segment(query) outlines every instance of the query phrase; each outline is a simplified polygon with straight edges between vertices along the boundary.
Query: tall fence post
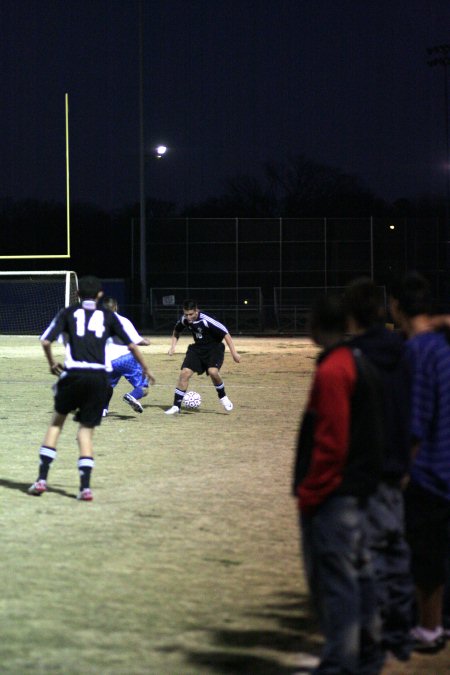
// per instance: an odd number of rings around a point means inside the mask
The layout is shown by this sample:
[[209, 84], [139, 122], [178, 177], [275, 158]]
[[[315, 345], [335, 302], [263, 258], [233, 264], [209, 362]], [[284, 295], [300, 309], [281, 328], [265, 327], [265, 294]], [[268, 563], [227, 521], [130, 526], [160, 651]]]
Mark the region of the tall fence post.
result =
[[374, 248], [373, 227], [373, 216], [371, 216], [370, 219], [370, 277], [373, 282], [374, 276]]
[[190, 285], [189, 270], [189, 217], [186, 217], [185, 222], [185, 258], [186, 272], [185, 281], [187, 294], [190, 295], [189, 289]]
[[237, 332], [239, 328], [238, 321], [238, 313], [239, 291], [239, 219], [237, 216], [235, 219], [235, 239], [236, 243], [235, 266], [235, 288], [236, 286], [235, 294], [236, 318], [235, 316], [236, 326]]
[[283, 282], [283, 262], [282, 264], [283, 256], [282, 257], [283, 249], [283, 220], [280, 216], [279, 221], [279, 284], [280, 290], [283, 285], [282, 280]]

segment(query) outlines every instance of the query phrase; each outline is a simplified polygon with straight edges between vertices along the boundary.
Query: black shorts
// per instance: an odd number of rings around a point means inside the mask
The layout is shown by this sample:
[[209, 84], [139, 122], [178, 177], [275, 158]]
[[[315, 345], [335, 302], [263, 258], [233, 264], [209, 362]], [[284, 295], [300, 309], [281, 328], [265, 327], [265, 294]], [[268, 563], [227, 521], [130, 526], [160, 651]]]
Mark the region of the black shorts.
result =
[[406, 535], [411, 551], [411, 560], [413, 577], [416, 584], [424, 589], [432, 590], [446, 581], [446, 564], [448, 548], [448, 535], [450, 519], [450, 502], [411, 482], [405, 492], [405, 515]]
[[205, 372], [211, 367], [220, 369], [224, 360], [225, 346], [221, 341], [220, 343], [212, 343], [205, 345], [200, 345], [196, 343], [189, 345], [183, 362], [181, 368], [188, 368], [199, 375]]
[[108, 376], [104, 370], [73, 370], [64, 372], [57, 382], [54, 403], [54, 410], [60, 414], [66, 415], [73, 411], [77, 411], [77, 420], [84, 426], [92, 428], [101, 424], [102, 414], [108, 396], [109, 386]]

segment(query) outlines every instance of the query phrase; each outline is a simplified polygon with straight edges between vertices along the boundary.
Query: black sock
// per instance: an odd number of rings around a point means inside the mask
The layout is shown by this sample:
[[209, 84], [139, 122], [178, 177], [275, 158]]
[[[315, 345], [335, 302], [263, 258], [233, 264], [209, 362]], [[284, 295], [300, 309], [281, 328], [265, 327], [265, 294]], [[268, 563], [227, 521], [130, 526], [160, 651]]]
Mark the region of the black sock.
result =
[[91, 472], [94, 466], [94, 459], [91, 457], [80, 457], [78, 460], [78, 466], [80, 477], [80, 490], [90, 487], [90, 482]]
[[110, 401], [112, 397], [114, 390], [112, 386], [110, 385], [108, 385], [108, 392], [106, 400], [104, 406], [105, 409], [108, 409]]
[[39, 476], [38, 480], [47, 480], [49, 469], [51, 464], [56, 457], [56, 449], [45, 446], [41, 446], [39, 453], [40, 462], [39, 469]]
[[224, 384], [223, 382], [219, 385], [214, 385], [218, 395], [219, 399], [221, 399], [225, 397], [226, 395]]
[[187, 391], [183, 391], [177, 388], [175, 389], [174, 400], [173, 405], [179, 407], [177, 408], [181, 408], [181, 405], [184, 397]]

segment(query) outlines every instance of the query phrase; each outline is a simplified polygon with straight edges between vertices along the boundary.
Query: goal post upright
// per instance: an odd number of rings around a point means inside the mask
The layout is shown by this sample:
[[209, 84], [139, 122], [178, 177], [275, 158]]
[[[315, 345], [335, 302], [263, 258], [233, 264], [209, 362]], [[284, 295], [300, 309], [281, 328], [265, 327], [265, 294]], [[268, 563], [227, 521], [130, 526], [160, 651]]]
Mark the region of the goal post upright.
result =
[[76, 273], [70, 271], [66, 271], [65, 278], [65, 307], [69, 306], [73, 299], [73, 290], [71, 282], [71, 275], [74, 275], [75, 286], [78, 291], [78, 279]]

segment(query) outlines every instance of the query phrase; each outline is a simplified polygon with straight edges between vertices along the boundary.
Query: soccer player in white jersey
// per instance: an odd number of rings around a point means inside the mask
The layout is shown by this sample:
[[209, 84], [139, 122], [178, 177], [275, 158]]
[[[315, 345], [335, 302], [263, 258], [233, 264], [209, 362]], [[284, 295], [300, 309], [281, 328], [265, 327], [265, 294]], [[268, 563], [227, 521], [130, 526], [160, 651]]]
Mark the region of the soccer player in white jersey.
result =
[[[142, 413], [143, 408], [139, 400], [148, 395], [149, 381], [144, 374], [141, 366], [136, 360], [125, 344], [116, 335], [106, 341], [106, 356], [110, 385], [109, 395], [102, 415], [107, 416], [109, 402], [113, 394], [113, 390], [123, 376], [133, 386], [133, 390], [123, 395], [123, 399], [135, 412]], [[102, 306], [114, 312], [128, 335], [134, 343], [140, 346], [149, 346], [151, 341], [140, 335], [131, 321], [118, 313], [118, 304], [116, 299], [111, 297], [104, 297]], [[156, 378], [152, 377], [149, 383], [154, 384]]]
[[[51, 464], [56, 457], [56, 446], [68, 414], [75, 410], [76, 414], [74, 418], [79, 424], [77, 439], [79, 450], [78, 469], [80, 477], [80, 488], [78, 499], [85, 501], [91, 501], [93, 497], [90, 487], [90, 477], [94, 465], [93, 450], [93, 436], [94, 428], [100, 425], [109, 385], [105, 360], [105, 343], [110, 336], [119, 336], [142, 367], [145, 376], [151, 379], [151, 375], [140, 351], [127, 334], [115, 314], [109, 310], [97, 307], [97, 304], [102, 295], [101, 283], [96, 277], [86, 276], [79, 280], [79, 293], [80, 302], [60, 310], [43, 334], [40, 340], [52, 374], [60, 377], [54, 389], [54, 412], [39, 452], [40, 461], [38, 479], [27, 489], [30, 494], [39, 496], [47, 490], [47, 478]], [[62, 334], [66, 334], [67, 341], [64, 366], [55, 361], [52, 351], [52, 343]]]
[[223, 341], [227, 344], [233, 359], [236, 363], [240, 363], [240, 357], [235, 347], [227, 328], [213, 317], [200, 311], [195, 300], [188, 299], [183, 302], [183, 314], [174, 327], [170, 348], [168, 352], [170, 356], [174, 354], [177, 342], [182, 331], [186, 329], [190, 332], [194, 340], [189, 346], [182, 364], [179, 378], [175, 390], [173, 404], [164, 414], [170, 415], [179, 414], [181, 410], [181, 405], [187, 390], [190, 379], [195, 372], [199, 374], [206, 372], [209, 376], [217, 392], [220, 402], [226, 411], [230, 412], [233, 408], [233, 404], [226, 394], [224, 384], [219, 372], [224, 360], [225, 347]]

